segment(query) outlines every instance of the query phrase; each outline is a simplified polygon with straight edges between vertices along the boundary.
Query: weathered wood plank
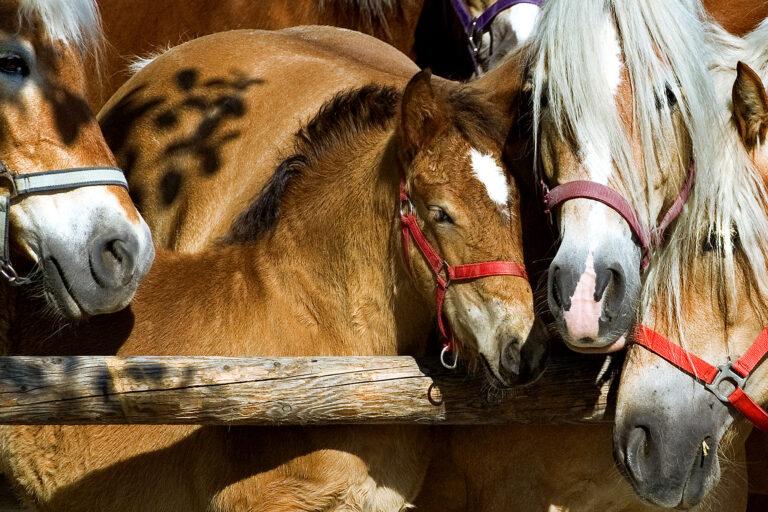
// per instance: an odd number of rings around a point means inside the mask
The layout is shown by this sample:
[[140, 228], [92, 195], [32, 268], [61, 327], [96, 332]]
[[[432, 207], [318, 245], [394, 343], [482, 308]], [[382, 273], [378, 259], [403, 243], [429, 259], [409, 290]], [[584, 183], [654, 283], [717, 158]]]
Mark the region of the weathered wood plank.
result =
[[588, 422], [605, 420], [613, 365], [602, 359], [558, 355], [537, 384], [500, 393], [487, 387], [481, 378], [471, 378], [460, 372], [448, 372], [433, 365], [433, 359], [421, 363], [409, 357], [312, 357], [290, 358], [147, 357], [0, 357], [0, 424], [251, 424], [374, 424], [391, 423], [454, 424], [494, 424], [516, 422]]

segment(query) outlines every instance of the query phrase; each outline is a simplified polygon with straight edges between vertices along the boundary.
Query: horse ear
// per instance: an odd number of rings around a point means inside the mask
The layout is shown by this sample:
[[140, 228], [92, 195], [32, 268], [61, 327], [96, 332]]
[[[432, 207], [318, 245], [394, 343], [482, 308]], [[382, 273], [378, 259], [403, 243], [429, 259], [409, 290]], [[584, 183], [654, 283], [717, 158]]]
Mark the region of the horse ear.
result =
[[752, 149], [758, 144], [764, 142], [768, 133], [768, 96], [761, 80], [757, 73], [742, 61], [737, 64], [737, 77], [732, 90], [733, 110], [733, 116], [743, 141], [747, 149]]
[[413, 155], [433, 140], [445, 120], [445, 115], [442, 102], [435, 92], [431, 80], [431, 72], [426, 69], [416, 74], [408, 83], [403, 94], [401, 109], [401, 130], [404, 147], [408, 155]]

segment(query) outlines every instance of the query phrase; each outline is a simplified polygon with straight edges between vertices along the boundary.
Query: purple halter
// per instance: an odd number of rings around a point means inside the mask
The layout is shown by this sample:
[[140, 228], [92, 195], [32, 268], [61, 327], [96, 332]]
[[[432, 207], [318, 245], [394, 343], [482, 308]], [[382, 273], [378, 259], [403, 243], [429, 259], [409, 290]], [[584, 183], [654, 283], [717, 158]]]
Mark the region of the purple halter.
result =
[[478, 57], [482, 35], [486, 33], [496, 16], [502, 12], [518, 4], [529, 4], [541, 6], [544, 0], [499, 0], [477, 17], [473, 17], [467, 8], [464, 0], [451, 0], [452, 5], [462, 25], [468, 40], [468, 47], [475, 69], [480, 72]]

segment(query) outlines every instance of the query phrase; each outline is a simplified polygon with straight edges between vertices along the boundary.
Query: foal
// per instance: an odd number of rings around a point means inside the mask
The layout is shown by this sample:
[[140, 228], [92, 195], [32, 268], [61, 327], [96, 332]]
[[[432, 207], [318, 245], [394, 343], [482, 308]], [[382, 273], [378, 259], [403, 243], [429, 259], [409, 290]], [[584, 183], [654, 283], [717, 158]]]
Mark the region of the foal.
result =
[[[430, 244], [451, 263], [522, 259], [517, 189], [499, 165], [503, 125], [488, 105], [457, 84], [433, 84], [428, 73], [420, 73], [401, 91], [390, 86], [372, 85], [338, 93], [298, 132], [293, 155], [284, 160], [263, 191], [227, 233], [227, 244], [193, 255], [158, 254], [157, 261], [130, 309], [54, 336], [19, 331], [16, 353], [81, 353], [241, 355], [420, 354], [435, 320], [434, 276], [412, 243], [404, 256], [400, 218], [403, 179], [420, 226]], [[49, 427], [4, 427], [2, 447], [8, 473], [27, 500], [43, 510], [266, 510], [401, 510], [412, 501], [421, 484], [430, 456], [429, 431], [422, 428], [212, 428], [149, 426]], [[533, 321], [531, 289], [525, 279], [503, 275], [450, 286], [443, 313], [465, 352], [480, 359], [492, 378], [507, 383], [534, 378], [542, 359], [542, 339], [527, 340]], [[253, 33], [248, 36], [265, 46], [276, 34]], [[256, 122], [244, 125], [258, 131]]]

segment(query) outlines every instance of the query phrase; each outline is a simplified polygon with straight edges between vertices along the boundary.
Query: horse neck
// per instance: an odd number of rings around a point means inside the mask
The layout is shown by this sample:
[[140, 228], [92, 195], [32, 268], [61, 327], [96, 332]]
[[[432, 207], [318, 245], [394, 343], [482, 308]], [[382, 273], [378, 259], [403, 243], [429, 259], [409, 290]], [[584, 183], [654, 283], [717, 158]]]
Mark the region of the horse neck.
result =
[[286, 194], [280, 209], [284, 213], [273, 233], [264, 240], [260, 261], [262, 268], [269, 268], [278, 290], [285, 290], [291, 298], [292, 309], [304, 312], [314, 311], [317, 319], [333, 319], [337, 336], [349, 347], [350, 353], [417, 353], [431, 326], [431, 310], [415, 288], [402, 263], [402, 249], [397, 211], [400, 174], [396, 140], [391, 130], [370, 130], [355, 137], [352, 143], [339, 145], [312, 162]]

